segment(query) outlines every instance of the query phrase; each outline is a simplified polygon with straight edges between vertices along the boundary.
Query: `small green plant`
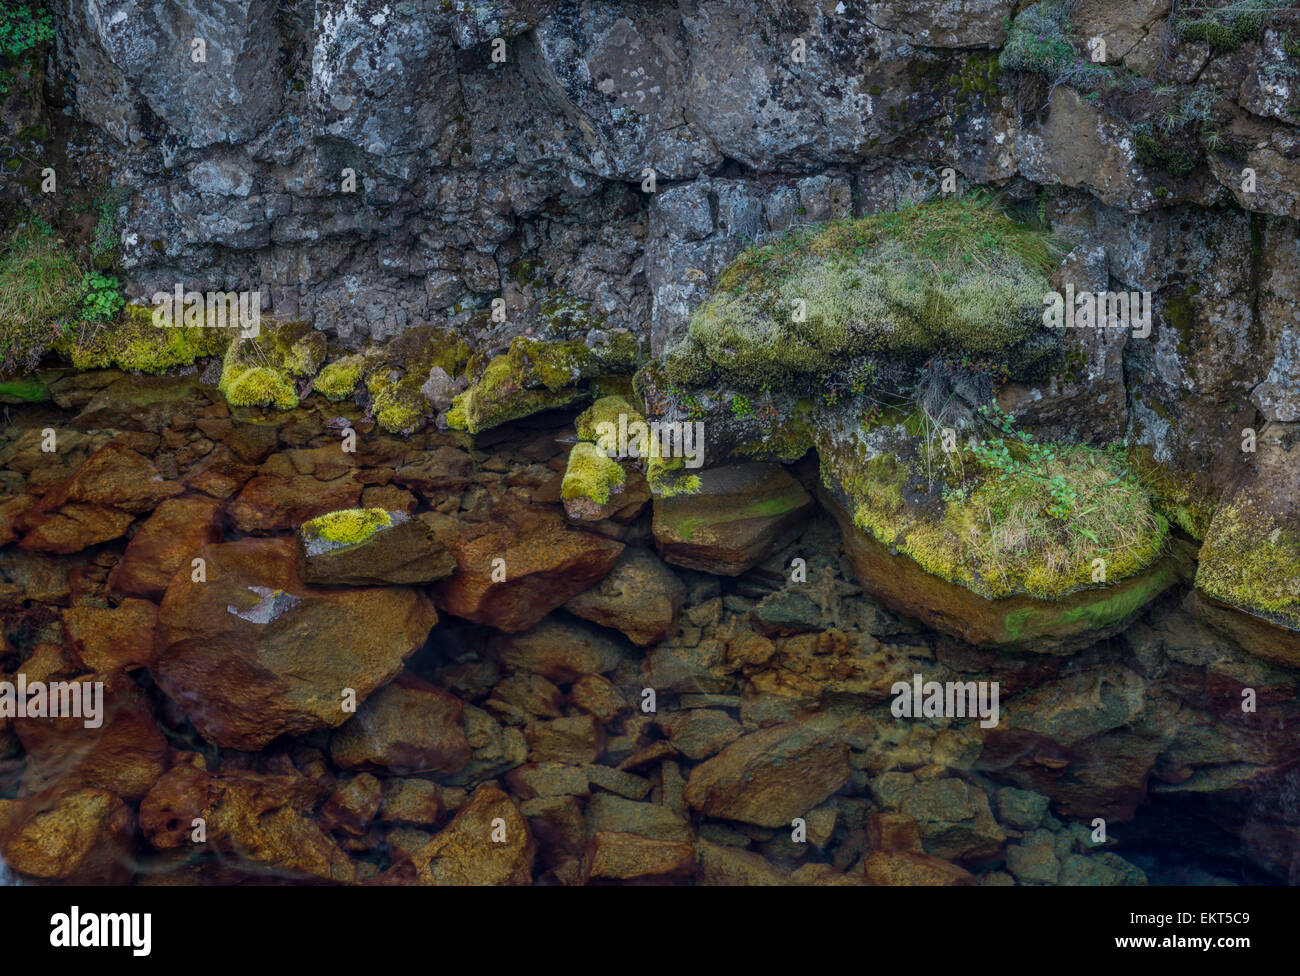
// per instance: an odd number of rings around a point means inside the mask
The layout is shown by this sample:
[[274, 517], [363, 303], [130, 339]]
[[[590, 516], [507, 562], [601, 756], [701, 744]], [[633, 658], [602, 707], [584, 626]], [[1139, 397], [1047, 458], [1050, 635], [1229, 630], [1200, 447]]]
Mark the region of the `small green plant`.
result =
[[[0, 7], [0, 62], [16, 62], [40, 46], [53, 40], [54, 32], [50, 13], [41, 6], [34, 10], [25, 4], [9, 0]], [[10, 72], [0, 72], [0, 96], [9, 94], [11, 79]]]
[[100, 271], [108, 271], [115, 265], [119, 243], [118, 236], [117, 211], [125, 194], [117, 190], [111, 190], [101, 195], [96, 201], [94, 207], [98, 218], [90, 246], [91, 264]]
[[748, 417], [754, 413], [754, 409], [752, 404], [748, 397], [742, 394], [736, 394], [731, 401], [731, 411], [733, 415], [738, 418]]
[[79, 308], [79, 319], [84, 322], [98, 322], [114, 318], [126, 302], [120, 291], [118, 280], [96, 271], [84, 273], [82, 280], [82, 295]]

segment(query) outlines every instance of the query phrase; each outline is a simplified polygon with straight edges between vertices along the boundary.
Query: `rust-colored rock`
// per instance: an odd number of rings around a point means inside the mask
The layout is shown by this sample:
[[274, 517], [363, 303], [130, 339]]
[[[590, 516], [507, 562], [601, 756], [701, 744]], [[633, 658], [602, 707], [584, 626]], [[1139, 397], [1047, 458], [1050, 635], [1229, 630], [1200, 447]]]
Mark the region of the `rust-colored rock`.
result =
[[157, 633], [158, 653], [151, 669], [160, 686], [211, 742], [236, 749], [258, 750], [278, 736], [338, 726], [353, 716], [343, 708], [353, 693], [358, 704], [397, 675], [403, 661], [423, 644], [438, 617], [431, 603], [420, 592], [402, 587], [351, 589], [309, 586], [297, 576], [294, 539], [288, 537], [209, 545], [199, 551], [206, 564], [207, 582], [194, 582], [185, 567], [177, 573], [162, 602]]
[[693, 808], [709, 816], [746, 822], [768, 827], [784, 827], [840, 789], [850, 777], [849, 746], [837, 737], [833, 721], [815, 719], [766, 728], [739, 739], [693, 770], [685, 788], [685, 800]]
[[112, 592], [160, 600], [176, 571], [183, 565], [188, 566], [203, 545], [220, 541], [221, 502], [205, 496], [166, 499], [139, 528], [129, 543], [123, 556], [110, 577], [109, 585]]
[[278, 475], [261, 475], [248, 482], [229, 505], [229, 513], [238, 531], [251, 534], [266, 534], [294, 528], [312, 518], [332, 511], [355, 507], [359, 501], [363, 485], [350, 474], [331, 481], [320, 481], [309, 475], [288, 476]]
[[[233, 770], [211, 773], [188, 763], [178, 764], [162, 777], [141, 801], [139, 822], [144, 835], [158, 850], [217, 851], [238, 857], [248, 873], [297, 880], [354, 881], [356, 868], [348, 857], [309, 816], [316, 795], [310, 783], [290, 768], [272, 773]], [[200, 841], [195, 839], [195, 819], [203, 820], [204, 838]]]
[[451, 546], [458, 566], [454, 575], [436, 585], [435, 593], [439, 606], [451, 614], [509, 632], [525, 631], [546, 615], [608, 574], [625, 547], [622, 543], [568, 527], [561, 516], [547, 509], [501, 505], [480, 536], [461, 538]]
[[73, 784], [106, 790], [130, 801], [141, 798], [166, 769], [170, 749], [154, 718], [148, 702], [138, 685], [123, 672], [82, 676], [75, 683], [80, 686], [102, 683], [102, 713], [94, 718], [99, 724], [90, 728], [82, 717], [40, 718], [14, 718], [13, 727], [28, 756], [22, 784], [23, 793], [37, 793], [57, 783]]
[[18, 546], [26, 551], [70, 554], [125, 535], [135, 517], [127, 512], [106, 506], [94, 504], [68, 503], [57, 509], [28, 511], [20, 520], [26, 531]]
[[586, 878], [620, 880], [643, 879], [679, 879], [693, 874], [696, 867], [694, 847], [691, 842], [653, 839], [630, 833], [610, 831], [597, 831], [588, 842], [584, 860]]
[[470, 759], [470, 747], [461, 724], [463, 705], [460, 699], [405, 671], [391, 683], [377, 692], [357, 710], [357, 714], [332, 735], [329, 754], [335, 763], [345, 769], [384, 769], [403, 774], [422, 772], [460, 772]]
[[154, 463], [143, 455], [118, 442], [110, 442], [88, 458], [66, 482], [43, 499], [44, 507], [55, 508], [71, 502], [106, 506], [137, 514], [151, 511], [164, 499], [180, 494], [184, 489], [178, 484], [164, 480]]
[[85, 671], [103, 672], [123, 668], [134, 668], [150, 664], [154, 655], [154, 632], [158, 609], [154, 603], [140, 599], [126, 599], [118, 608], [111, 609], [89, 606], [75, 606], [62, 611], [65, 647], [74, 662]]
[[12, 870], [35, 879], [85, 884], [125, 884], [135, 875], [134, 844], [135, 815], [119, 797], [103, 789], [60, 785], [17, 802], [0, 801], [0, 855]]
[[511, 798], [494, 784], [486, 784], [479, 787], [451, 823], [426, 844], [381, 877], [381, 883], [435, 885], [529, 885], [536, 845], [524, 816]]
[[962, 868], [942, 859], [922, 853], [898, 851], [890, 852], [879, 851], [867, 855], [863, 863], [863, 869], [868, 883], [877, 886], [944, 886], [969, 885], [974, 883], [974, 877]]

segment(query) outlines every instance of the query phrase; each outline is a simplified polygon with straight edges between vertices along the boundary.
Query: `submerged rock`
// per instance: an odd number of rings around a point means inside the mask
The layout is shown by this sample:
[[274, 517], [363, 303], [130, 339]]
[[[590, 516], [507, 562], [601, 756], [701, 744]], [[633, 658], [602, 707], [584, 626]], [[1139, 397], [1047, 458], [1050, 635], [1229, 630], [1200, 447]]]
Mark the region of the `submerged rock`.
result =
[[621, 555], [608, 575], [595, 586], [580, 593], [563, 606], [569, 612], [598, 624], [618, 630], [639, 646], [650, 646], [669, 636], [675, 627], [686, 597], [686, 587], [669, 568], [649, 550], [629, 547]]
[[422, 513], [413, 517], [404, 512], [379, 509], [348, 509], [319, 516], [303, 524], [298, 531], [298, 564], [303, 579], [309, 583], [368, 585], [430, 583], [450, 575], [457, 565], [448, 549], [464, 528], [458, 519], [436, 512]]
[[297, 575], [295, 545], [293, 538], [243, 540], [206, 546], [198, 554], [206, 563], [207, 582], [194, 582], [184, 569], [176, 575], [162, 602], [157, 632], [159, 651], [151, 670], [159, 684], [210, 742], [230, 747], [256, 751], [278, 736], [339, 726], [353, 715], [343, 708], [352, 695], [357, 705], [396, 675], [403, 661], [423, 644], [438, 617], [431, 603], [420, 592], [402, 587], [353, 589], [323, 588], [307, 584]]
[[268, 876], [300, 881], [312, 879], [340, 882], [354, 881], [356, 869], [351, 860], [322, 830], [310, 815], [315, 798], [311, 784], [290, 766], [273, 772], [233, 769], [208, 772], [184, 760], [161, 777], [140, 804], [140, 826], [146, 838], [158, 850], [188, 849], [193, 843], [194, 820], [202, 819], [207, 847], [238, 857], [240, 867], [255, 876]]
[[688, 568], [734, 577], [756, 566], [789, 538], [813, 507], [812, 499], [799, 483], [779, 465], [752, 463], [700, 471], [698, 492], [667, 497], [655, 495], [653, 529], [656, 544], [667, 562]]
[[793, 817], [800, 817], [840, 789], [850, 778], [849, 747], [838, 735], [832, 721], [814, 718], [769, 728], [742, 737], [691, 771], [684, 795], [689, 806], [707, 815], [770, 827], [788, 827]]
[[453, 575], [437, 584], [434, 591], [439, 605], [450, 614], [513, 633], [528, 629], [550, 612], [607, 575], [624, 548], [623, 543], [571, 528], [555, 512], [538, 507], [502, 506], [478, 536], [461, 535], [451, 546], [458, 567]]
[[1227, 492], [1212, 519], [1200, 552], [1196, 579], [1199, 614], [1210, 626], [1232, 638], [1253, 654], [1290, 667], [1300, 666], [1300, 423], [1271, 423], [1259, 432], [1256, 448], [1238, 482]]

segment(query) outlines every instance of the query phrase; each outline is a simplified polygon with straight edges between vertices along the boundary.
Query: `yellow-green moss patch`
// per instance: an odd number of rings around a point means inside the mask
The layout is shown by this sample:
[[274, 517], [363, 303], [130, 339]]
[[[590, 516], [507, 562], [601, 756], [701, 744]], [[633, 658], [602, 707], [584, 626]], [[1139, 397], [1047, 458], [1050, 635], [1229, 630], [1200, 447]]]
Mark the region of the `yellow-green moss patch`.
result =
[[580, 440], [596, 442], [599, 437], [598, 428], [601, 424], [608, 423], [618, 429], [620, 416], [625, 416], [627, 425], [644, 420], [639, 411], [622, 396], [606, 396], [596, 400], [576, 418], [576, 430]]
[[608, 502], [614, 489], [622, 487], [625, 482], [626, 474], [623, 468], [617, 461], [608, 457], [591, 443], [580, 442], [572, 448], [561, 487], [562, 500], [588, 499], [598, 505], [603, 505]]
[[1162, 554], [1168, 527], [1131, 471], [1111, 453], [1080, 445], [1048, 445], [1034, 463], [1040, 468], [1031, 475], [1012, 461], [999, 468], [965, 450], [933, 481], [919, 458], [905, 459], [888, 452], [860, 459], [847, 449], [821, 449], [823, 481], [831, 488], [841, 488], [849, 500], [849, 511], [857, 528], [914, 559], [926, 571], [992, 599], [1024, 593], [1041, 599], [1059, 599], [1078, 589], [1121, 580], [1145, 570]]
[[334, 402], [345, 400], [353, 394], [362, 377], [365, 361], [365, 356], [358, 354], [343, 357], [324, 366], [314, 382], [314, 389], [327, 399]]
[[1223, 505], [1216, 511], [1201, 549], [1196, 580], [1197, 587], [1214, 598], [1252, 613], [1266, 617], [1293, 629], [1300, 629], [1300, 532], [1280, 524], [1246, 496]]
[[456, 397], [445, 419], [450, 426], [476, 433], [542, 410], [569, 404], [583, 395], [580, 384], [605, 372], [628, 372], [635, 368], [639, 351], [635, 337], [622, 334], [606, 345], [592, 348], [580, 341], [552, 342], [516, 336], [506, 352], [495, 357], [483, 367], [470, 387]]
[[380, 531], [391, 527], [393, 522], [389, 513], [381, 508], [359, 509], [340, 510], [316, 517], [303, 524], [302, 531], [305, 538], [323, 540], [336, 546], [354, 545], [364, 541]]

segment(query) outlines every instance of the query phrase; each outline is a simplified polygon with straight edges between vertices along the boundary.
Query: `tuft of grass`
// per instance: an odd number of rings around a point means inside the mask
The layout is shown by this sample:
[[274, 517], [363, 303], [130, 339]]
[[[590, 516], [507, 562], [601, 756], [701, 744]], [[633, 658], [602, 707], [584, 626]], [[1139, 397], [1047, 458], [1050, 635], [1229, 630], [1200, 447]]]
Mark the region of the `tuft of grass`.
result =
[[1071, 38], [1073, 28], [1068, 15], [1068, 5], [1062, 0], [1045, 0], [1028, 7], [1017, 16], [1010, 26], [1007, 39], [1000, 53], [998, 62], [1001, 69], [1033, 73], [1043, 76], [1055, 84], [1067, 84], [1085, 91], [1109, 87], [1115, 80], [1113, 71], [1107, 65], [1094, 63], [1077, 51]]
[[82, 271], [48, 225], [38, 221], [32, 221], [17, 228], [0, 247], [0, 373], [30, 368], [55, 341], [68, 330], [84, 293]]
[[1232, 52], [1258, 37], [1265, 18], [1271, 12], [1286, 9], [1290, 6], [1289, 0], [1236, 0], [1217, 8], [1207, 8], [1197, 11], [1198, 16], [1181, 17], [1175, 24], [1176, 37], [1181, 41], [1204, 42], [1217, 52]]

